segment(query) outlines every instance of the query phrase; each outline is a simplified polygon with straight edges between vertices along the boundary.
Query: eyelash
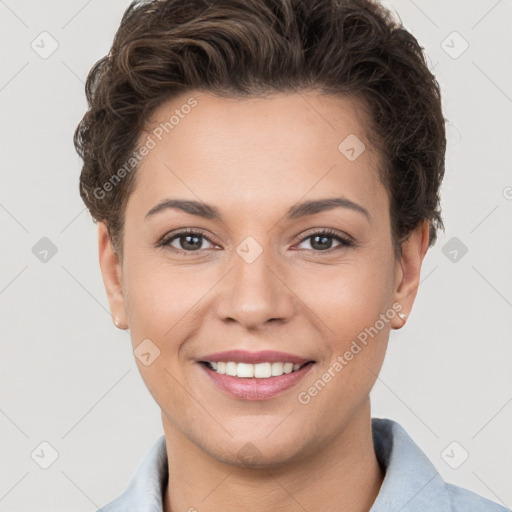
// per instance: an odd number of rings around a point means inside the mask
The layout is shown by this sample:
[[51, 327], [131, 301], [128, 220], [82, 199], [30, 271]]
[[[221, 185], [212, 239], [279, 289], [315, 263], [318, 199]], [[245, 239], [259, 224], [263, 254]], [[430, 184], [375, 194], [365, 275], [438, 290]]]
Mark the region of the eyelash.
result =
[[[299, 244], [315, 236], [323, 235], [329, 238], [333, 238], [340, 242], [339, 246], [325, 250], [306, 249], [319, 254], [326, 253], [330, 253], [339, 249], [351, 247], [355, 247], [357, 244], [349, 238], [341, 235], [337, 232], [329, 228], [308, 233], [302, 236], [299, 240]], [[183, 236], [189, 235], [193, 235], [204, 238], [211, 243], [214, 243], [201, 231], [190, 229], [185, 229], [179, 232], [163, 238], [157, 245], [157, 247], [166, 247], [175, 252], [186, 255], [195, 255], [203, 250], [187, 251], [175, 248], [170, 246], [171, 242]]]
[[339, 246], [322, 251], [316, 251], [313, 249], [309, 249], [316, 253], [330, 253], [338, 249], [356, 246], [355, 242], [348, 237], [340, 235], [339, 233], [329, 228], [325, 228], [325, 229], [307, 233], [300, 238], [299, 243], [301, 243], [310, 238], [321, 235], [327, 236], [329, 238], [333, 238], [341, 243]]

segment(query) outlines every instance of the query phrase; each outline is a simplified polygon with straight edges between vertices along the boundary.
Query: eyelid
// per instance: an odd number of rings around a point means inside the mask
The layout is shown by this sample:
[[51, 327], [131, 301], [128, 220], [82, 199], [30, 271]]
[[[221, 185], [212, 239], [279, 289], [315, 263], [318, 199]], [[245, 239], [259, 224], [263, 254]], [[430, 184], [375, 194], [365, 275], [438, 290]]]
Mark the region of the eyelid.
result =
[[[305, 249], [320, 255], [324, 253], [328, 254], [342, 248], [355, 247], [358, 245], [353, 238], [349, 235], [331, 228], [312, 228], [301, 235], [296, 245], [301, 243], [310, 238], [316, 235], [325, 235], [328, 237], [336, 239], [340, 242], [339, 246], [322, 251], [316, 251], [312, 249]], [[171, 246], [171, 242], [182, 236], [191, 235], [199, 235], [213, 245], [217, 245], [206, 233], [202, 228], [182, 228], [164, 235], [155, 246], [167, 248], [173, 252], [190, 255], [199, 254], [207, 250], [213, 249], [201, 249], [194, 251], [187, 251], [177, 248]]]
[[313, 236], [322, 234], [327, 235], [331, 237], [339, 239], [347, 245], [356, 245], [355, 241], [352, 237], [345, 233], [335, 230], [331, 228], [314, 228], [311, 230], [306, 231], [306, 233], [302, 234], [299, 240], [299, 243]]
[[171, 250], [179, 253], [192, 254], [196, 254], [207, 249], [203, 249], [196, 251], [186, 251], [172, 247], [170, 244], [174, 239], [177, 239], [182, 236], [191, 235], [199, 235], [209, 242], [214, 245], [218, 245], [207, 235], [205, 231], [199, 228], [183, 228], [176, 231], [172, 231], [166, 234], [157, 242], [156, 247], [171, 247]]

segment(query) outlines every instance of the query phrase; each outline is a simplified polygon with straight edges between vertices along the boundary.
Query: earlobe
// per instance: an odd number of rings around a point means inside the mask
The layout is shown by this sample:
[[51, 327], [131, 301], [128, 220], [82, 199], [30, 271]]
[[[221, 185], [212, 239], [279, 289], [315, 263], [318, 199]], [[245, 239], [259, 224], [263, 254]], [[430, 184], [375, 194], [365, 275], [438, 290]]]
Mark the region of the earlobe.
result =
[[98, 239], [99, 261], [103, 280], [114, 324], [121, 329], [127, 329], [127, 322], [122, 285], [122, 271], [118, 255], [114, 250], [108, 232], [107, 225], [103, 222], [98, 222]]
[[397, 262], [397, 279], [395, 286], [394, 302], [397, 306], [398, 313], [392, 322], [393, 329], [399, 329], [404, 326], [410, 314], [417, 292], [419, 284], [422, 264], [425, 255], [428, 249], [430, 228], [428, 221], [423, 221], [412, 231], [407, 239], [402, 244], [402, 253], [400, 258]]

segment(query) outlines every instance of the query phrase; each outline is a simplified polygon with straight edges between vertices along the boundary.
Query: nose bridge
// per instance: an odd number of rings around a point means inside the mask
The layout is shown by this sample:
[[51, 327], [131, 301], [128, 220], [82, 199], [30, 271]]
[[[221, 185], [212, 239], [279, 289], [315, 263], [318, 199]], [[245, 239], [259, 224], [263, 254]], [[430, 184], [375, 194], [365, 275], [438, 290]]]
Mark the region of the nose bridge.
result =
[[252, 237], [248, 237], [238, 245], [233, 253], [231, 262], [232, 270], [225, 282], [221, 302], [218, 306], [218, 315], [222, 320], [233, 319], [247, 328], [254, 329], [272, 319], [286, 320], [293, 314], [294, 308], [290, 291], [283, 283], [278, 269], [279, 265], [269, 246], [264, 246]]

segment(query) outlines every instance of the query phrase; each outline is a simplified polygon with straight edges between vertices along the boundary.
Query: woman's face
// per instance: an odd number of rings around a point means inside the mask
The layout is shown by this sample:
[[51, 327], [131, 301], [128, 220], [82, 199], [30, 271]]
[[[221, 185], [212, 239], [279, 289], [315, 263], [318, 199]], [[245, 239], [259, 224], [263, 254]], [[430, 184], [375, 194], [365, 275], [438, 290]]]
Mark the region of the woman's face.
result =
[[[314, 454], [368, 412], [368, 396], [383, 361], [390, 329], [404, 324], [397, 312], [409, 313], [416, 290], [421, 262], [427, 246], [425, 225], [416, 230], [404, 246], [404, 256], [396, 260], [392, 244], [388, 194], [378, 177], [379, 158], [366, 138], [367, 119], [359, 102], [316, 94], [282, 94], [256, 99], [228, 99], [193, 91], [160, 106], [139, 141], [148, 148], [137, 171], [137, 183], [126, 205], [122, 266], [111, 249], [104, 226], [100, 224], [100, 259], [113, 315], [129, 326], [138, 367], [148, 389], [161, 408], [164, 427], [218, 460], [234, 464], [280, 464]], [[287, 370], [275, 362], [314, 361], [296, 371], [279, 376], [254, 379], [220, 374], [205, 365], [205, 361], [247, 363], [242, 354], [213, 355], [234, 350], [259, 355], [258, 365], [228, 365], [230, 372], [256, 371], [258, 376]], [[189, 201], [187, 208], [165, 206], [165, 201]], [[335, 199], [330, 208], [316, 201]], [[257, 354], [264, 351], [280, 352], [288, 355]]]

